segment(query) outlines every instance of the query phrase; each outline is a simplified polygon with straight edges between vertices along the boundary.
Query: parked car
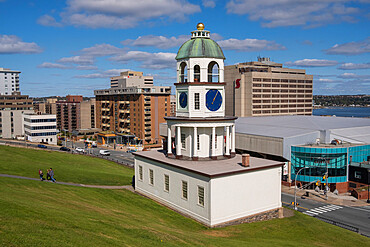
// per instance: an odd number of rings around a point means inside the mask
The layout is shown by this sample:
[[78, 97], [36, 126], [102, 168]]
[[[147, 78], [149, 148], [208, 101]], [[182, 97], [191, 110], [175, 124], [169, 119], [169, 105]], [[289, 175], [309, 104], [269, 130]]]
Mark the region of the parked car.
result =
[[46, 149], [47, 147], [47, 146], [42, 144], [38, 144], [37, 148], [38, 146], [38, 148], [42, 148]]
[[101, 150], [100, 149], [99, 154], [105, 156], [109, 156], [110, 154], [111, 153], [107, 150]]
[[63, 146], [63, 147], [60, 148], [61, 151], [65, 151], [69, 152], [72, 151], [68, 148]]
[[85, 150], [83, 148], [77, 147], [75, 150], [76, 152], [85, 153]]
[[128, 150], [125, 152], [129, 153], [133, 153], [137, 151], [133, 149], [132, 150]]

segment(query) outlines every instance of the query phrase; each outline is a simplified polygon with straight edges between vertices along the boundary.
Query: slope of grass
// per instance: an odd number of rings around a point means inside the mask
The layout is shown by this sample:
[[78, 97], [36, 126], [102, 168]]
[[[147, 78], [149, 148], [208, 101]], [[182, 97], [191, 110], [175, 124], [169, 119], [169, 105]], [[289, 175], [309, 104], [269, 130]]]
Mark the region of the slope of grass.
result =
[[51, 167], [54, 169], [55, 176], [58, 181], [100, 185], [125, 185], [130, 184], [132, 177], [134, 173], [133, 169], [127, 168], [116, 164], [116, 163], [97, 158], [52, 151], [20, 148], [5, 146], [0, 146], [0, 173], [38, 178], [38, 170], [43, 169], [45, 179], [46, 177], [47, 169]]
[[0, 246], [156, 246], [161, 244], [168, 246], [336, 246], [370, 246], [370, 240], [357, 234], [325, 223], [308, 216], [298, 213], [294, 217], [250, 224], [245, 224], [216, 229], [209, 229], [190, 219], [184, 217], [148, 199], [125, 190], [108, 190], [76, 187], [33, 181], [8, 178], [0, 178]]

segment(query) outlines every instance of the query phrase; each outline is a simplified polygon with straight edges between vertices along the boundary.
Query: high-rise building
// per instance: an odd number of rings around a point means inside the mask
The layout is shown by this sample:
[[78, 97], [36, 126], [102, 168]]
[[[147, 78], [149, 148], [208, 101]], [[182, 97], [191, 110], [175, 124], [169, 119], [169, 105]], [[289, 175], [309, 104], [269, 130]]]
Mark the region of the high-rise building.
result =
[[240, 117], [255, 116], [282, 115], [312, 115], [313, 87], [313, 76], [306, 74], [305, 70], [301, 69], [297, 69], [283, 68], [282, 64], [273, 62], [268, 58], [263, 58], [259, 57], [257, 62], [252, 62], [240, 63], [235, 65], [225, 66], [226, 98], [226, 114], [233, 115]]
[[1, 68], [0, 69], [0, 95], [10, 95], [14, 92], [20, 92], [19, 81], [19, 74], [22, 72], [18, 71], [13, 71], [9, 69]]
[[112, 77], [111, 78], [111, 88], [124, 88], [138, 86], [153, 86], [153, 76], [143, 76], [143, 72], [130, 71], [120, 72], [120, 76]]
[[161, 144], [161, 138], [159, 132], [159, 124], [165, 122], [164, 117], [170, 115], [170, 101], [171, 87], [166, 87], [152, 86], [153, 82], [147, 83], [144, 76], [142, 76], [142, 72], [134, 72], [139, 76], [131, 75], [130, 71], [127, 73], [130, 78], [122, 79], [122, 82], [118, 82], [118, 87], [113, 87], [109, 89], [99, 90], [95, 90], [96, 102], [96, 127], [104, 130], [108, 130], [128, 135], [134, 135], [138, 138], [143, 141], [143, 144]]
[[17, 92], [14, 92], [13, 95], [0, 95], [0, 138], [14, 138], [18, 136], [23, 136], [24, 132], [23, 123], [23, 118], [22, 114], [27, 113], [33, 113], [32, 99], [29, 99], [28, 95], [21, 95]]
[[176, 97], [175, 95], [171, 95], [170, 98], [170, 116], [175, 116], [176, 114]]

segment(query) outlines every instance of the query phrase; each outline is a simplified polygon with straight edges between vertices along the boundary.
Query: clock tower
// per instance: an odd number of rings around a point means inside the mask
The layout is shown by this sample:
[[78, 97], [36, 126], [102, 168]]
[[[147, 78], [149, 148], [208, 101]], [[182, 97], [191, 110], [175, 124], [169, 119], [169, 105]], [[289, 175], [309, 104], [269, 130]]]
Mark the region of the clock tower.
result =
[[204, 23], [198, 23], [197, 30], [191, 32], [191, 39], [185, 42], [180, 48], [176, 56], [177, 64], [176, 101], [176, 117], [167, 117], [168, 131], [168, 142], [167, 153], [168, 157], [174, 157], [180, 159], [204, 160], [211, 159], [222, 159], [229, 158], [235, 154], [235, 121], [236, 117], [225, 117], [224, 62], [225, 58], [221, 48], [217, 43], [210, 38], [210, 32], [204, 29]]

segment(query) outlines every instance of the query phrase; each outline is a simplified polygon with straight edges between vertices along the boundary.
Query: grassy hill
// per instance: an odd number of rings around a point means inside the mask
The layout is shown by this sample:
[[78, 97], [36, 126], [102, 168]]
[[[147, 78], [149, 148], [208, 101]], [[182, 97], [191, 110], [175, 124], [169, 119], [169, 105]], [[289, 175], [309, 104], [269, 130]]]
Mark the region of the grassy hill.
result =
[[38, 170], [43, 169], [45, 179], [46, 177], [47, 169], [52, 167], [55, 173], [55, 176], [58, 181], [78, 183], [97, 185], [127, 185], [131, 183], [131, 180], [134, 173], [133, 169], [121, 166], [113, 162], [96, 158], [74, 154], [75, 155], [60, 152], [11, 147], [7, 146], [0, 146], [0, 173], [5, 174], [18, 175], [22, 176], [38, 178]]

